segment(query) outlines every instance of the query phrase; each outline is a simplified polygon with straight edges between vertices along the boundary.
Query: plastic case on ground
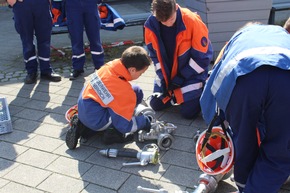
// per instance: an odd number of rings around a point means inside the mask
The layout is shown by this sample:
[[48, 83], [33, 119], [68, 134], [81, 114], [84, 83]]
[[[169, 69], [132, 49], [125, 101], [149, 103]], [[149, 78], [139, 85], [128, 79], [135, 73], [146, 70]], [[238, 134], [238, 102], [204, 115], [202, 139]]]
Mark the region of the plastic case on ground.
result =
[[3, 134], [12, 132], [12, 125], [10, 115], [6, 98], [0, 97], [0, 134]]

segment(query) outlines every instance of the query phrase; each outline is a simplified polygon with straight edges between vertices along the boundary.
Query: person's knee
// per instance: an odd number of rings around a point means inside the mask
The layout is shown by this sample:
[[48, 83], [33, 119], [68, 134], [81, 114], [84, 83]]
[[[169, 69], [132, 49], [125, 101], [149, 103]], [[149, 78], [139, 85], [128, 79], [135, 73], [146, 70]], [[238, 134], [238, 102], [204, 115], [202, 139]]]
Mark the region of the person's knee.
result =
[[197, 117], [201, 111], [199, 100], [200, 99], [195, 99], [190, 101], [189, 101], [182, 104], [180, 112], [182, 117], [186, 119], [193, 119]]
[[166, 103], [164, 104], [161, 98], [157, 96], [153, 95], [150, 98], [149, 103], [150, 107], [155, 111], [159, 111], [164, 110], [164, 109], [170, 107], [168, 106], [172, 106], [168, 103]]

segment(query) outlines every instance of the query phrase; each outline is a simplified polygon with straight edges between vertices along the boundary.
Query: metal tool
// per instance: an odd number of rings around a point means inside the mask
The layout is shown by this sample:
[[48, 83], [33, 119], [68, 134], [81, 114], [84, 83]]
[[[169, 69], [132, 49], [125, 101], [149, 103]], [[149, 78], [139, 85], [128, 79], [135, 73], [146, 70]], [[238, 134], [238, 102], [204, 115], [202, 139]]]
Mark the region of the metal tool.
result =
[[149, 132], [148, 132], [141, 130], [138, 133], [138, 139], [140, 142], [144, 142], [146, 140], [157, 140], [157, 144], [160, 149], [163, 150], [168, 150], [171, 146], [173, 142], [174, 138], [173, 138], [172, 134], [176, 129], [177, 128], [174, 124], [170, 123], [166, 123], [162, 121], [156, 121], [156, 122], [151, 124], [151, 128]]
[[148, 144], [143, 147], [142, 151], [138, 152], [137, 150], [136, 152], [122, 151], [115, 149], [110, 149], [100, 150], [99, 153], [110, 158], [113, 157], [126, 157], [135, 158], [139, 159], [139, 162], [123, 163], [123, 166], [135, 165], [139, 165], [144, 166], [150, 163], [153, 164], [157, 164], [159, 160], [159, 149], [157, 145], [155, 144]]
[[[191, 193], [214, 193], [216, 190], [218, 186], [218, 183], [222, 180], [224, 180], [230, 177], [232, 173], [232, 169], [229, 173], [216, 175], [216, 176], [209, 175], [204, 173], [199, 176], [198, 184], [199, 185], [195, 186], [195, 190]], [[153, 189], [139, 186], [138, 185], [137, 190], [145, 192], [158, 193], [167, 193], [169, 192], [164, 189]], [[175, 193], [190, 193], [187, 191], [175, 191]]]

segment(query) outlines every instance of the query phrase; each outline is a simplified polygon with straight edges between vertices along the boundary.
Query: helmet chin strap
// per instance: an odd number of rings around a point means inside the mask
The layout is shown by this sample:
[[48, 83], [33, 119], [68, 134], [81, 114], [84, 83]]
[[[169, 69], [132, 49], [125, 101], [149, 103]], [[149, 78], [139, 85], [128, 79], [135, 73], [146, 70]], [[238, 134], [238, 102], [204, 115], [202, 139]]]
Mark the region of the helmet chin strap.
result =
[[[201, 159], [201, 160], [205, 165], [208, 162], [210, 162], [222, 156], [224, 156], [228, 154], [229, 152], [230, 154], [230, 149], [228, 146], [227, 148], [221, 149], [214, 152]], [[224, 159], [222, 160], [225, 160], [225, 156]]]

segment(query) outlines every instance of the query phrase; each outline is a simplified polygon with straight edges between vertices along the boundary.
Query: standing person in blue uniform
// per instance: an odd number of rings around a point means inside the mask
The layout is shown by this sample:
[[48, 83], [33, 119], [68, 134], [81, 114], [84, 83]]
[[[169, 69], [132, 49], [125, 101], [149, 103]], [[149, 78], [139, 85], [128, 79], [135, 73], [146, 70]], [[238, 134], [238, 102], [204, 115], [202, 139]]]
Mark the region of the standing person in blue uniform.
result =
[[[38, 74], [38, 63], [40, 68], [40, 75], [41, 79], [46, 79], [50, 81], [56, 82], [61, 81], [61, 76], [55, 73], [52, 69], [50, 65], [50, 45], [51, 41], [52, 19], [51, 17], [49, 0], [7, 0], [8, 3], [13, 9], [15, 25], [15, 29], [19, 34], [22, 42], [24, 62], [25, 62], [25, 67], [27, 71], [27, 75], [24, 81], [27, 84], [31, 84], [36, 83]], [[37, 53], [34, 43], [34, 36], [36, 37]]]
[[208, 75], [208, 67], [212, 59], [213, 52], [210, 41], [208, 37], [208, 30], [206, 26], [198, 15], [185, 8], [180, 7], [175, 0], [153, 0], [152, 5], [152, 14], [145, 23], [145, 42], [149, 51], [149, 54], [154, 64], [157, 77], [155, 78], [153, 94], [149, 102], [151, 107], [156, 111], [162, 110], [176, 104], [181, 105], [181, 114], [184, 118], [191, 119], [197, 116], [200, 112], [200, 108], [199, 99], [203, 89], [203, 86]]
[[[233, 139], [235, 151], [234, 178], [240, 193], [276, 193], [289, 176], [290, 172], [290, 132], [289, 125], [290, 103], [290, 91], [289, 87], [290, 77], [290, 37], [288, 32], [280, 26], [266, 25], [253, 23], [242, 28], [234, 34], [225, 47], [219, 60], [216, 64], [207, 82], [201, 98], [201, 105], [203, 116], [207, 124], [210, 123], [215, 114], [216, 106], [223, 112], [233, 132]], [[262, 135], [257, 135], [257, 127]]]
[[103, 65], [104, 61], [104, 51], [101, 43], [100, 36], [100, 32], [101, 22], [98, 10], [98, 3], [101, 3], [101, 0], [66, 0], [66, 13], [68, 29], [70, 36], [72, 48], [72, 64], [73, 70], [70, 76], [70, 80], [73, 80], [80, 76], [84, 71], [85, 57], [83, 34], [84, 28], [88, 38], [93, 62], [95, 69], [99, 69]]
[[149, 132], [151, 125], [150, 119], [146, 115], [134, 116], [134, 110], [136, 106], [142, 102], [143, 97], [143, 93], [140, 87], [136, 85], [132, 86], [129, 81], [138, 79], [148, 68], [151, 63], [151, 60], [145, 49], [139, 46], [131, 46], [124, 51], [121, 57], [106, 64], [90, 76], [90, 79], [88, 83], [82, 90], [79, 97], [77, 106], [78, 108], [78, 114], [73, 116], [71, 120], [71, 126], [66, 135], [66, 143], [69, 149], [76, 149], [79, 137], [88, 138], [99, 132], [104, 131], [103, 141], [105, 144], [120, 143], [125, 142], [132, 139], [132, 135], [127, 136], [126, 134], [131, 134], [139, 130], [144, 130]]

